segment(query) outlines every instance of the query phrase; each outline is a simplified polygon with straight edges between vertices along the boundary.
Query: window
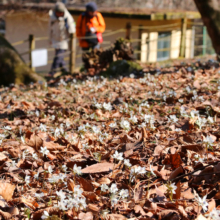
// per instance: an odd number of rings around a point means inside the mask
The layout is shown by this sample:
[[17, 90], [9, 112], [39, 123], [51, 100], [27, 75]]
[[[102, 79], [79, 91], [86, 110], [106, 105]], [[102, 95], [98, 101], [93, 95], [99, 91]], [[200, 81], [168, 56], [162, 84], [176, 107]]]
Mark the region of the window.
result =
[[157, 51], [157, 61], [161, 61], [166, 60], [170, 58], [170, 52], [171, 32], [160, 32], [162, 33], [158, 33]]

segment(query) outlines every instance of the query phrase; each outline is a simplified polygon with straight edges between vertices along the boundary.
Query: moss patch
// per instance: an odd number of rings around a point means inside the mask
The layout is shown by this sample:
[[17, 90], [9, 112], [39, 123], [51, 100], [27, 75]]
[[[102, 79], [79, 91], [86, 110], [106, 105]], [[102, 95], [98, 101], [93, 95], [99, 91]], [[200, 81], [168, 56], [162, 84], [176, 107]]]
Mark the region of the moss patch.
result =
[[135, 73], [143, 69], [142, 68], [138, 63], [137, 63], [133, 61], [121, 60], [117, 60], [119, 61], [112, 62], [109, 67], [106, 71], [102, 73], [102, 75], [109, 78], [113, 77], [117, 77], [121, 75], [124, 76], [132, 74], [130, 73]]

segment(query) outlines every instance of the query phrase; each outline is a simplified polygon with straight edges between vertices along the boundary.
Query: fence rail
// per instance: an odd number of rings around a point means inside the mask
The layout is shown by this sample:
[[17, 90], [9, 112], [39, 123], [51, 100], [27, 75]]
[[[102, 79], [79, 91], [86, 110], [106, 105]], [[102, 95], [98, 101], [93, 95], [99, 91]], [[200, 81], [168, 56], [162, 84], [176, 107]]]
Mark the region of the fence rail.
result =
[[[144, 33], [161, 32], [174, 31], [172, 30], [180, 31], [180, 43], [179, 47], [173, 47], [173, 48], [165, 46], [164, 48], [151, 49], [151, 52], [169, 52], [172, 50], [179, 50], [179, 57], [185, 58], [185, 52], [188, 47], [186, 45], [186, 41], [201, 42], [203, 43], [200, 45], [194, 45], [194, 49], [202, 48], [202, 55], [206, 54], [207, 50], [211, 51], [214, 49], [210, 46], [208, 47], [207, 39], [210, 45], [210, 40], [207, 34], [206, 29], [201, 22], [196, 22], [191, 19], [182, 18], [184, 19], [169, 20], [161, 25], [159, 25], [161, 21], [154, 20], [147, 26], [143, 26], [141, 25], [132, 27], [130, 24], [127, 24], [125, 28], [123, 28], [113, 31], [108, 29], [103, 35], [104, 40], [103, 45], [109, 46], [114, 42], [104, 39], [111, 36], [114, 40], [114, 36], [120, 33], [125, 33], [125, 38], [129, 39], [133, 43], [137, 43], [138, 45], [137, 49], [134, 50], [134, 53], [137, 54], [139, 59], [143, 53], [149, 52], [149, 50], [143, 49], [143, 45], [145, 45], [156, 42], [169, 40], [170, 37], [162, 37], [155, 39], [147, 39], [143, 41], [142, 34]], [[71, 33], [68, 40], [70, 44], [69, 51], [65, 54], [69, 56], [64, 59], [69, 61], [69, 70], [72, 74], [76, 66], [76, 59], [84, 53], [76, 49], [80, 45], [76, 41], [76, 35]], [[36, 42], [41, 41], [49, 40], [48, 36], [37, 37], [30, 35], [28, 39], [19, 41], [11, 44], [14, 46], [18, 46], [28, 42], [29, 48], [25, 51], [19, 54], [22, 56], [29, 54], [29, 62], [30, 68], [34, 69], [32, 65], [32, 51], [36, 49]], [[186, 32], [189, 27], [192, 29], [201, 28], [201, 31], [190, 37], [186, 36]], [[135, 33], [134, 32], [138, 34], [138, 38], [134, 39], [131, 39], [131, 33]], [[53, 47], [46, 48], [48, 52], [56, 50]], [[88, 39], [94, 37], [81, 37], [78, 39]], [[52, 63], [52, 60], [48, 60], [48, 63]]]

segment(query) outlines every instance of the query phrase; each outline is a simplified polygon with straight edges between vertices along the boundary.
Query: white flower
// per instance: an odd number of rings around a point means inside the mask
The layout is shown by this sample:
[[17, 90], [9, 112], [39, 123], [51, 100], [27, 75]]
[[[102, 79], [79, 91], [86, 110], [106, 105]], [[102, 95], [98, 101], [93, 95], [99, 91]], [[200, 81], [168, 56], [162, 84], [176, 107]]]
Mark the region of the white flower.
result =
[[38, 118], [40, 116], [40, 112], [37, 110], [36, 109], [35, 113]]
[[51, 174], [52, 174], [53, 170], [51, 166], [49, 166], [48, 169], [48, 173]]
[[157, 176], [156, 175], [153, 171], [154, 171], [154, 167], [153, 169], [150, 164], [150, 171], [153, 176]]
[[207, 136], [203, 141], [204, 142], [210, 146], [213, 146], [214, 141], [211, 136]]
[[112, 194], [110, 198], [111, 200], [111, 205], [114, 206], [118, 203], [118, 199], [117, 195], [113, 194]]
[[53, 115], [51, 116], [51, 120], [53, 120], [54, 121], [56, 117], [57, 116]]
[[11, 167], [16, 167], [16, 165], [17, 165], [15, 161], [11, 161], [10, 166]]
[[38, 170], [37, 174], [34, 175], [34, 178], [37, 179], [39, 178], [39, 172]]
[[106, 110], [111, 111], [112, 110], [112, 106], [110, 102], [109, 103], [105, 103], [104, 101], [103, 106], [103, 108]]
[[66, 121], [66, 126], [68, 129], [71, 125], [70, 122]]
[[104, 192], [108, 191], [109, 188], [108, 187], [106, 184], [102, 184], [101, 187], [101, 191]]
[[78, 201], [79, 206], [83, 207], [83, 209], [86, 209], [87, 205], [86, 202], [86, 198], [80, 198]]
[[180, 112], [181, 116], [186, 117], [188, 116], [186, 111], [184, 107], [182, 105], [180, 108]]
[[25, 140], [23, 136], [21, 136], [21, 140], [23, 144], [25, 144]]
[[114, 128], [118, 126], [117, 125], [114, 121], [113, 123], [110, 123], [109, 126], [110, 128]]
[[47, 130], [46, 125], [43, 125], [41, 122], [39, 129], [44, 132], [48, 131]]
[[28, 186], [30, 182], [30, 176], [25, 176], [25, 181]]
[[188, 86], [187, 85], [186, 90], [189, 94], [191, 91], [190, 87]]
[[168, 118], [169, 123], [170, 122], [176, 123], [178, 121], [178, 117], [177, 119], [176, 115], [170, 115], [170, 118]]
[[55, 138], [59, 137], [61, 134], [61, 132], [59, 128], [56, 128], [54, 132], [54, 134]]
[[61, 199], [59, 200], [62, 201], [64, 200], [66, 196], [62, 190], [58, 191], [56, 191], [57, 196]]
[[42, 199], [40, 198], [44, 197], [44, 193], [43, 192], [41, 193], [35, 193], [35, 197], [38, 199]]
[[33, 153], [32, 156], [36, 161], [38, 158], [37, 154], [35, 153]]
[[206, 218], [207, 217], [213, 220], [220, 220], [220, 210], [216, 210], [216, 206], [209, 214], [206, 214]]
[[191, 117], [194, 118], [197, 116], [199, 116], [199, 112], [195, 110], [192, 110], [190, 113]]
[[59, 179], [59, 176], [52, 175], [49, 179], [48, 177], [48, 181], [53, 184], [59, 181], [60, 177]]
[[65, 202], [62, 200], [60, 201], [59, 201], [56, 207], [63, 211], [67, 210]]
[[128, 131], [132, 128], [130, 128], [130, 123], [126, 120], [122, 119], [122, 121], [120, 123], [121, 128], [125, 129], [124, 130]]
[[[185, 101], [182, 99], [177, 100], [181, 103], [183, 103]], [[182, 106], [181, 105], [181, 107], [182, 107]]]
[[13, 129], [9, 126], [4, 126], [3, 129], [5, 130], [9, 130], [9, 131]]
[[207, 120], [209, 121], [209, 123], [213, 124], [214, 122], [214, 121], [213, 117], [211, 117], [209, 116]]
[[80, 187], [79, 185], [78, 185], [74, 187], [74, 196], [77, 197], [81, 197], [83, 192], [83, 191]]
[[22, 158], [24, 161], [26, 157], [29, 153], [29, 150], [27, 149], [25, 149], [22, 153]]
[[167, 187], [167, 191], [173, 194], [177, 194], [176, 193], [177, 186], [175, 186], [175, 183], [171, 183], [173, 184], [169, 184], [165, 187]]
[[203, 211], [205, 212], [209, 209], [207, 208], [208, 206], [208, 202], [206, 200], [207, 195], [206, 195], [202, 198], [201, 199], [195, 191], [194, 190], [195, 199], [199, 206], [202, 207]]
[[99, 134], [100, 133], [100, 129], [98, 127], [94, 126], [91, 127], [91, 128], [94, 133]]
[[120, 197], [124, 199], [128, 197], [129, 195], [129, 191], [126, 189], [127, 190], [123, 189], [119, 192]]
[[42, 217], [41, 215], [41, 219], [46, 219], [46, 220], [50, 218], [49, 213], [46, 211], [44, 211]]
[[58, 176], [60, 180], [66, 184], [65, 180], [64, 179], [66, 178], [66, 174], [59, 173], [59, 176]]
[[135, 180], [136, 176], [140, 175], [144, 175], [146, 172], [146, 171], [145, 167], [141, 167], [139, 166], [137, 167], [133, 167], [130, 172], [130, 178], [132, 182]]
[[124, 165], [128, 167], [131, 167], [131, 164], [129, 159], [124, 159]]
[[149, 108], [150, 106], [147, 101], [143, 103], [142, 102], [140, 106], [142, 107], [146, 107]]
[[96, 103], [94, 105], [97, 109], [101, 109], [102, 108], [102, 104]]
[[134, 124], [138, 122], [138, 120], [136, 116], [131, 116], [129, 119], [130, 122], [134, 123]]
[[115, 194], [118, 190], [117, 185], [116, 184], [112, 184], [109, 190], [112, 194]]
[[65, 172], [67, 171], [67, 166], [66, 165], [62, 165], [62, 167], [61, 167], [64, 173]]
[[43, 156], [47, 155], [46, 156], [49, 154], [49, 149], [48, 151], [46, 147], [41, 147], [41, 148], [40, 152], [44, 155]]
[[123, 157], [123, 153], [118, 153], [118, 151], [115, 151], [114, 155], [112, 155], [112, 159], [113, 158], [120, 161], [124, 159]]
[[202, 128], [203, 127], [206, 125], [207, 121], [205, 118], [201, 118], [199, 115], [197, 120], [196, 123], [199, 127], [201, 130]]
[[81, 166], [77, 167], [76, 163], [73, 168], [73, 170], [74, 174], [81, 175], [83, 173], [81, 171], [81, 167], [79, 167]]
[[86, 132], [86, 128], [85, 125], [82, 125], [78, 127], [78, 132], [84, 134]]

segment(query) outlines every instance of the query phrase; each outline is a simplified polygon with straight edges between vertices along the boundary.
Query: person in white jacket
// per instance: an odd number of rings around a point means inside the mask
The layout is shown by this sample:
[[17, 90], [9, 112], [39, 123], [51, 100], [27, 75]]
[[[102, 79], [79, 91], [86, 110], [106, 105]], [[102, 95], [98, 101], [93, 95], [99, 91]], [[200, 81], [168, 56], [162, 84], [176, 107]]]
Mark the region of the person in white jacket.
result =
[[54, 9], [49, 11], [50, 20], [49, 23], [49, 35], [50, 43], [55, 49], [55, 56], [52, 65], [51, 69], [50, 74], [52, 77], [60, 68], [62, 71], [66, 71], [65, 63], [64, 58], [65, 53], [68, 49], [69, 41], [68, 42], [69, 34], [74, 33], [75, 33], [75, 23], [73, 18], [66, 8], [64, 4], [61, 2], [57, 2], [54, 8]]

